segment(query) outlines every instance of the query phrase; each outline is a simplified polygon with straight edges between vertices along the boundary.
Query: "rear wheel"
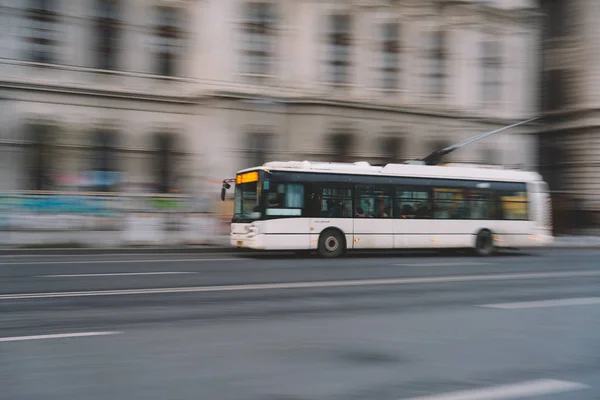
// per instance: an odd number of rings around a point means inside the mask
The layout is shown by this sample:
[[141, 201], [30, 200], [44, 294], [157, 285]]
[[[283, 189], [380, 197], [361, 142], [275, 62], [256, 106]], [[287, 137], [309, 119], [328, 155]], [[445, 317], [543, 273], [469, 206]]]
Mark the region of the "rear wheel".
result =
[[324, 257], [331, 258], [338, 257], [342, 255], [345, 249], [345, 244], [343, 236], [339, 231], [335, 230], [329, 230], [324, 232], [320, 235], [318, 249], [319, 254]]
[[495, 250], [493, 242], [493, 238], [492, 233], [488, 230], [481, 230], [477, 235], [476, 239], [475, 248], [475, 253], [480, 256], [489, 256], [493, 254]]

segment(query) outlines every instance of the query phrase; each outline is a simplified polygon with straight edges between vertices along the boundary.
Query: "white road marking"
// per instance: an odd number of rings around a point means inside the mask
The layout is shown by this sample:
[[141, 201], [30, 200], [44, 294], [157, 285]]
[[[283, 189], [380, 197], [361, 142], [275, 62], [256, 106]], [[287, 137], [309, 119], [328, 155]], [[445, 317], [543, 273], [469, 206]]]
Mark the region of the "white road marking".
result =
[[74, 264], [102, 264], [133, 263], [152, 263], [167, 262], [171, 263], [176, 262], [191, 262], [224, 261], [243, 260], [243, 258], [195, 258], [193, 259], [148, 259], [126, 260], [98, 260], [56, 261], [33, 261], [29, 262], [25, 261], [21, 262], [1, 262], [0, 265], [51, 265]]
[[116, 331], [107, 331], [103, 332], [90, 332], [70, 333], [54, 334], [42, 335], [26, 336], [4, 337], [0, 337], [0, 342], [4, 342], [27, 341], [32, 340], [55, 339], [68, 338], [85, 337], [100, 336], [115, 335], [122, 334], [122, 332]]
[[[173, 253], [153, 253], [149, 252], [145, 253], [98, 253], [86, 254], [84, 251], [79, 254], [74, 253], [68, 254], [26, 254], [0, 255], [0, 259], [23, 258], [42, 258], [52, 257], [56, 258], [58, 257], [62, 258], [91, 257], [101, 257], [105, 258], [110, 257], [141, 257], [145, 256], [150, 257], [158, 255], [163, 257], [168, 256], [177, 257], [175, 256], [189, 255], [189, 252]], [[215, 257], [226, 254], [221, 252], [211, 253], [200, 252], [199, 255]]]
[[65, 292], [20, 293], [0, 295], [0, 300], [29, 299], [73, 297], [104, 296], [138, 295], [184, 293], [241, 291], [260, 290], [306, 289], [361, 286], [427, 284], [436, 283], [464, 282], [487, 281], [533, 279], [545, 279], [600, 276], [600, 271], [590, 271], [550, 272], [477, 275], [469, 275], [434, 277], [395, 278], [352, 280], [294, 282], [208, 286], [159, 288], [130, 289]]
[[589, 297], [585, 298], [575, 298], [561, 299], [547, 300], [523, 302], [504, 303], [480, 305], [480, 307], [503, 309], [519, 309], [536, 308], [557, 307], [568, 306], [589, 305], [600, 304], [600, 297]]
[[158, 272], [136, 272], [114, 273], [101, 273], [79, 274], [68, 274], [46, 275], [40, 275], [36, 277], [51, 278], [59, 278], [82, 277], [96, 277], [119, 276], [132, 276], [155, 275], [169, 275], [192, 274], [196, 274], [196, 272], [180, 271], [162, 271]]
[[541, 379], [512, 384], [492, 386], [491, 387], [460, 391], [428, 396], [414, 397], [406, 400], [493, 400], [516, 399], [537, 396], [554, 394], [590, 388], [589, 386], [580, 383], [549, 379]]
[[436, 263], [423, 263], [401, 264], [393, 264], [394, 266], [413, 267], [436, 267], [441, 266], [439, 267], [450, 266], [474, 266], [489, 265], [489, 263], [477, 262], [440, 262]]

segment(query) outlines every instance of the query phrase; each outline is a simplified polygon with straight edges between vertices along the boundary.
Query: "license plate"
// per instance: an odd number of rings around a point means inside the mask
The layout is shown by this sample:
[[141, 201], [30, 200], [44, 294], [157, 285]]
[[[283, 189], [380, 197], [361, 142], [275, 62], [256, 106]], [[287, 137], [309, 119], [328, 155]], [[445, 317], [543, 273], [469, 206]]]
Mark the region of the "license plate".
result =
[[243, 245], [243, 241], [237, 241], [237, 246], [242, 246]]

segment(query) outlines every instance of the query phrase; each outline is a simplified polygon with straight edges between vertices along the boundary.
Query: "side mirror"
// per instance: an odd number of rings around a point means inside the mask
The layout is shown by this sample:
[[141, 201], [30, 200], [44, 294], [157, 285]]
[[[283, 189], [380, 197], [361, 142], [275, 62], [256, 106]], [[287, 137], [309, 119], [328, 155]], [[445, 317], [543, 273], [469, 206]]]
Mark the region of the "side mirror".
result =
[[224, 182], [223, 183], [221, 191], [221, 200], [224, 201], [225, 201], [226, 195], [226, 191], [231, 188], [231, 184], [228, 182], [233, 182], [236, 180], [232, 179], [226, 179], [222, 181]]

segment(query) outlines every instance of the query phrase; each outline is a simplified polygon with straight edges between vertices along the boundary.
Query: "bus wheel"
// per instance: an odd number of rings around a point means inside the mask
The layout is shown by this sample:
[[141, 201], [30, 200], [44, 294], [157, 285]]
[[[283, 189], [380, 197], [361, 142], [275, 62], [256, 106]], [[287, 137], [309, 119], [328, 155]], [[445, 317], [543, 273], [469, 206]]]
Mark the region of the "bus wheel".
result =
[[323, 257], [332, 258], [338, 257], [342, 255], [344, 251], [344, 239], [342, 234], [339, 231], [331, 229], [324, 232], [320, 235], [318, 250], [319, 254]]
[[477, 234], [475, 246], [475, 253], [480, 256], [489, 256], [493, 254], [495, 250], [493, 242], [493, 238], [492, 234], [488, 229], [484, 229]]

